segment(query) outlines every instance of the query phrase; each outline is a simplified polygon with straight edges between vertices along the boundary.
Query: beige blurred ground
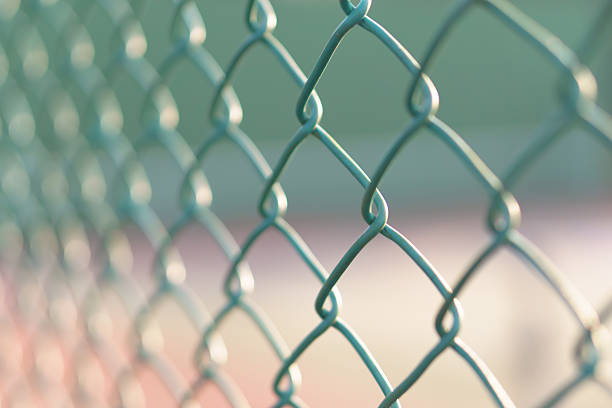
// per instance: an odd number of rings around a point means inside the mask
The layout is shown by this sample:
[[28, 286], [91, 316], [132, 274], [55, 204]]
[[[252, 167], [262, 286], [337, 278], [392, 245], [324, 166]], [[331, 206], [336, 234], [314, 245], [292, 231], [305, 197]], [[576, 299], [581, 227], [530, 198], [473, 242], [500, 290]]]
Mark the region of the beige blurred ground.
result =
[[[580, 333], [577, 324], [555, 293], [513, 252], [506, 250], [498, 254], [482, 269], [460, 298], [466, 312], [461, 337], [484, 359], [519, 407], [535, 406], [572, 376], [575, 368], [572, 352]], [[343, 299], [342, 316], [362, 337], [394, 385], [400, 382], [436, 342], [433, 320], [442, 300], [411, 260], [390, 242], [381, 237], [374, 240], [356, 259], [339, 283]], [[609, 196], [587, 202], [522, 201], [523, 223], [520, 230], [547, 254], [594, 306], [599, 307], [612, 296], [610, 269], [612, 262], [612, 215]], [[279, 233], [270, 230], [255, 244], [247, 258], [255, 275], [255, 299], [275, 323], [290, 347], [294, 347], [318, 321], [314, 308], [314, 300], [320, 285]], [[485, 207], [391, 212], [390, 222], [419, 247], [449, 282], [453, 283], [489, 238], [484, 228]], [[299, 394], [311, 407], [374, 407], [381, 401], [381, 393], [356, 354], [340, 334], [329, 330], [298, 362], [304, 378]], [[242, 389], [254, 408], [270, 406], [274, 399], [270, 383], [280, 364], [255, 327], [244, 315], [235, 312], [220, 329], [229, 350], [227, 371]], [[407, 407], [491, 407], [493, 403], [467, 364], [451, 351], [446, 351], [400, 401]], [[201, 297], [211, 313], [216, 313], [224, 302], [219, 289], [228, 265], [208, 234], [196, 227], [179, 236], [178, 245], [186, 260], [188, 275], [187, 282]], [[355, 211], [337, 216], [288, 218], [324, 265], [330, 270], [365, 227]], [[189, 377], [192, 352], [198, 336], [178, 313], [178, 309], [171, 305], [161, 309], [158, 315], [166, 336], [166, 351]], [[609, 395], [595, 385], [588, 383], [576, 390], [561, 407], [609, 407], [612, 403]], [[255, 218], [229, 221], [230, 228], [240, 243], [256, 224]], [[206, 387], [201, 397], [204, 406], [219, 407], [226, 406], [216, 390]], [[150, 258], [145, 244], [137, 247], [139, 273], [145, 274]], [[168, 406], [161, 392], [147, 402], [150, 407]], [[143, 375], [149, 387], [161, 388], [152, 374]]]

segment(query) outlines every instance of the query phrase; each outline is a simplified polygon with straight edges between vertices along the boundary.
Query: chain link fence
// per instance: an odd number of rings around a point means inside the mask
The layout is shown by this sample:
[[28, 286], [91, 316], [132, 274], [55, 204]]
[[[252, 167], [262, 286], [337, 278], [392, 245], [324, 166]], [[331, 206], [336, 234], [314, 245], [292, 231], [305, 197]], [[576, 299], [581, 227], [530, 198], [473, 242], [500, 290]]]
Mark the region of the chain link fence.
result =
[[[420, 61], [370, 13], [377, 7], [371, 0], [341, 0], [338, 6], [344, 14], [307, 76], [275, 33], [278, 18], [268, 0], [247, 0], [242, 19], [249, 33], [223, 68], [207, 47], [206, 10], [216, 6], [213, 1], [173, 0], [170, 45], [161, 63], [153, 65], [147, 57], [147, 35], [141, 23], [145, 0], [2, 0], [0, 35], [1, 198], [2, 304], [0, 362], [3, 403], [8, 407], [37, 406], [146, 406], [148, 389], [141, 384], [139, 371], [151, 370], [180, 407], [193, 407], [205, 387], [217, 386], [232, 407], [246, 407], [250, 404], [224, 366], [229, 352], [218, 328], [239, 313], [253, 321], [275, 355], [280, 368], [269, 382], [276, 396], [275, 407], [304, 407], [308, 403], [300, 398], [300, 358], [326, 331], [335, 331], [345, 338], [380, 389], [380, 407], [400, 407], [399, 398], [413, 386], [443, 352], [454, 352], [467, 364], [497, 406], [511, 407], [515, 404], [483, 360], [459, 336], [463, 318], [459, 296], [487, 260], [504, 247], [531, 265], [568, 308], [578, 325], [574, 377], [551, 391], [540, 407], [557, 406], [583, 382], [593, 382], [612, 392], [612, 368], [607, 360], [612, 339], [604, 324], [612, 311], [612, 303], [597, 311], [543, 252], [518, 231], [522, 213], [512, 191], [518, 180], [573, 127], [582, 127], [608, 151], [612, 149], [612, 117], [596, 104], [597, 81], [585, 64], [605, 39], [601, 33], [612, 20], [612, 2], [608, 2], [586, 31], [582, 46], [574, 51], [507, 0], [457, 1], [443, 21], [428, 34], [433, 39]], [[459, 22], [475, 8], [480, 8], [522, 38], [560, 70], [559, 105], [532, 135], [530, 144], [506, 174], [495, 175], [462, 136], [436, 115], [441, 101], [429, 73], [437, 52]], [[490, 199], [486, 218], [491, 240], [453, 286], [448, 283], [418, 248], [389, 222], [389, 209], [379, 187], [393, 161], [419, 129], [426, 129], [466, 166]], [[359, 253], [378, 235], [387, 238], [415, 263], [439, 293], [442, 306], [434, 315], [438, 340], [399, 384], [392, 384], [357, 333], [342, 317], [338, 282]], [[316, 89], [343, 38], [354, 30], [364, 30], [404, 67], [410, 82], [405, 98], [409, 120], [372, 173], [368, 175], [324, 126], [324, 103]], [[363, 189], [361, 213], [365, 230], [331, 270], [327, 270], [286, 218], [288, 199], [279, 180], [304, 140], [315, 138]], [[246, 259], [252, 247], [271, 228], [281, 233], [321, 285], [314, 306], [320, 320], [295, 347], [289, 347], [272, 321], [252, 298], [255, 278]], [[241, 63], [256, 45], [269, 49], [269, 59], [289, 74], [297, 92], [295, 131], [276, 162], [267, 162], [252, 136], [242, 130], [243, 109], [233, 85]], [[212, 208], [214, 194], [203, 168], [219, 143], [229, 143], [248, 162], [263, 184], [258, 199], [259, 223], [240, 244]], [[225, 305], [213, 313], [206, 308], [207, 300], [185, 283], [188, 271], [175, 244], [177, 234], [197, 223], [213, 237], [230, 263], [222, 289]], [[209, 134], [183, 135], [178, 132], [180, 95], [168, 84], [175, 66], [188, 60], [215, 92], [197, 97], [203, 107], [210, 102], [207, 119], [212, 130]], [[152, 149], [162, 149], [181, 168], [180, 217], [167, 223], [151, 204], [153, 191], [141, 158]], [[187, 378], [162, 348], [163, 336], [155, 315], [164, 302], [174, 302], [200, 335], [193, 356], [195, 378]], [[136, 227], [154, 249], [154, 287], [148, 288], [133, 274], [134, 251], [125, 225]], [[139, 112], [139, 128], [129, 135], [124, 124], [125, 103], [120, 97], [124, 79], [137, 84], [144, 98], [134, 110]], [[111, 44], [107, 60], [100, 63], [89, 26], [104, 15]], [[127, 322], [132, 342], [129, 350], [119, 350], [111, 334], [121, 315]], [[121, 310], [112, 312], [109, 297], [120, 299]], [[99, 384], [106, 377], [112, 392], [103, 392]], [[407, 2], [400, 13], [411, 12]]]

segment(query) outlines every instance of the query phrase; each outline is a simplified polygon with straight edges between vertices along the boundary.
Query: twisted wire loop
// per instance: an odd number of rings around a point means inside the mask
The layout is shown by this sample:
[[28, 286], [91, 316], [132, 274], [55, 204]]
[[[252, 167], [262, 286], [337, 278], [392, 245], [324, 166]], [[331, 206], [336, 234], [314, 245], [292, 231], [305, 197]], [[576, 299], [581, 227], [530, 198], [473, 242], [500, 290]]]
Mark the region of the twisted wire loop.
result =
[[[249, 402], [224, 368], [229, 353], [219, 329], [239, 312], [253, 322], [281, 365], [270, 383], [276, 397], [273, 407], [306, 407], [298, 393], [301, 380], [298, 360], [331, 327], [344, 337], [381, 390], [380, 407], [400, 407], [399, 398], [411, 388], [444, 351], [451, 349], [470, 367], [497, 406], [512, 407], [514, 403], [486, 364], [459, 336], [463, 314], [459, 296], [483, 265], [503, 248], [510, 248], [547, 282], [574, 317], [580, 329], [575, 348], [577, 373], [540, 404], [544, 407], [555, 406], [588, 379], [612, 393], [608, 357], [612, 339], [604, 324], [612, 314], [612, 301], [597, 312], [546, 255], [518, 231], [522, 212], [512, 190], [533, 164], [575, 126], [583, 126], [607, 149], [612, 151], [612, 117], [596, 104], [597, 81], [586, 65], [612, 16], [612, 2], [607, 3], [585, 36], [582, 46], [575, 52], [507, 0], [458, 0], [434, 35], [422, 61], [418, 61], [400, 41], [369, 15], [373, 1], [338, 1], [345, 15], [322, 48], [310, 75], [306, 75], [276, 35], [277, 16], [269, 0], [247, 0], [244, 15], [248, 34], [223, 68], [206, 46], [205, 12], [215, 5], [193, 0], [172, 0], [170, 46], [156, 67], [147, 58], [147, 35], [141, 24], [145, 1], [105, 0], [78, 2], [66, 0], [11, 0], [0, 6], [0, 112], [1, 130], [0, 219], [2, 308], [0, 312], [0, 371], [4, 379], [0, 391], [7, 406], [35, 405], [143, 407], [147, 404], [140, 374], [144, 369], [154, 374], [179, 407], [195, 407], [203, 388], [215, 385], [232, 407], [249, 407]], [[501, 178], [494, 174], [463, 137], [437, 115], [441, 99], [428, 73], [440, 48], [466, 14], [476, 7], [484, 9], [560, 68], [560, 104], [531, 135], [531, 142]], [[486, 217], [490, 240], [452, 286], [421, 251], [389, 221], [389, 209], [379, 186], [398, 154], [424, 127], [466, 166], [491, 199]], [[400, 248], [427, 277], [443, 299], [433, 323], [439, 339], [399, 384], [392, 385], [364, 342], [341, 316], [341, 298], [338, 283], [358, 254], [380, 234]], [[405, 101], [410, 120], [369, 176], [323, 126], [323, 102], [315, 89], [344, 37], [363, 28], [408, 71], [411, 81]], [[301, 144], [310, 137], [318, 140], [364, 190], [360, 210], [366, 228], [329, 272], [286, 218], [288, 199], [279, 180]], [[253, 299], [255, 275], [246, 260], [260, 236], [270, 229], [277, 229], [321, 284], [314, 306], [320, 321], [291, 349], [272, 320]], [[240, 65], [258, 45], [288, 74], [300, 92], [296, 104], [298, 128], [275, 163], [269, 164], [255, 142], [242, 128], [243, 107], [233, 86]], [[241, 154], [262, 181], [257, 205], [260, 221], [240, 245], [213, 208], [213, 191], [202, 168], [220, 143], [226, 143]], [[196, 224], [214, 239], [230, 264], [223, 283], [224, 304], [211, 314], [198, 294], [186, 285], [187, 269], [178, 250], [177, 236]], [[179, 64], [190, 63], [213, 88], [208, 119], [213, 131], [199, 138], [194, 150], [178, 130], [179, 112], [170, 79]], [[163, 328], [157, 318], [161, 305], [173, 302], [200, 335], [193, 356], [196, 378], [187, 378], [163, 350]], [[180, 169], [179, 216], [167, 225], [151, 204], [153, 189], [143, 162], [151, 148], [161, 149]], [[128, 223], [136, 227], [154, 248], [153, 289], [149, 294], [134, 273], [134, 252], [125, 228]], [[136, 84], [142, 96], [137, 134], [126, 134], [119, 83], [124, 77]], [[99, 61], [88, 23], [102, 11], [107, 15], [111, 54], [109, 61]], [[124, 345], [113, 339], [113, 318], [110, 308], [111, 297], [118, 298], [130, 324], [131, 343]], [[110, 393], [98, 384], [110, 379]], [[102, 170], [108, 160], [113, 171]]]

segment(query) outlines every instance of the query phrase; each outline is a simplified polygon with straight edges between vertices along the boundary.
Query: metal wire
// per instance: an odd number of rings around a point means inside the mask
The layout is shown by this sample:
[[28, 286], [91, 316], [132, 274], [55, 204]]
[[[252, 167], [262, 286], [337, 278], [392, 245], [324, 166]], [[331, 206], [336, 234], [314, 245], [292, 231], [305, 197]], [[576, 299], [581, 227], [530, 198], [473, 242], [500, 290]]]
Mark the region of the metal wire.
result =
[[[4, 303], [1, 332], [2, 338], [3, 399], [8, 407], [28, 402], [35, 405], [102, 406], [111, 403], [95, 386], [94, 360], [113, 382], [114, 405], [131, 408], [146, 405], [138, 370], [152, 370], [180, 407], [193, 407], [201, 389], [214, 383], [233, 407], [246, 407], [250, 404], [224, 368], [228, 352], [218, 328], [239, 312], [255, 323], [282, 366], [270, 383], [276, 396], [275, 407], [306, 407], [298, 395], [301, 379], [298, 364], [302, 354], [328, 330], [335, 330], [345, 338], [381, 389], [380, 407], [400, 407], [399, 400], [445, 350], [452, 349], [473, 370], [497, 406], [514, 407], [510, 396], [475, 352], [459, 337], [462, 315], [459, 295], [491, 256], [505, 246], [530, 264], [571, 311], [580, 329], [575, 376], [539, 405], [555, 406], [584, 381], [594, 381], [611, 392], [612, 382], [599, 367], [612, 339], [602, 322], [610, 317], [610, 305], [598, 313], [544, 254], [519, 231], [521, 211], [511, 190], [528, 169], [571, 128], [584, 123], [605, 149], [612, 150], [612, 117], [596, 104], [596, 79], [585, 65], [612, 14], [612, 2], [607, 3], [576, 53], [507, 0], [459, 0], [437, 29], [422, 61], [417, 61], [397, 38], [369, 15], [373, 1], [339, 0], [344, 15], [307, 76], [275, 34], [277, 18], [269, 0], [249, 0], [244, 14], [248, 34], [224, 69], [206, 47], [206, 29], [202, 11], [216, 6], [210, 2], [173, 0], [171, 45], [161, 63], [154, 67], [147, 58], [147, 35], [141, 24], [144, 1], [111, 0], [77, 1], [5, 1], [0, 8], [3, 19], [0, 38], [0, 108], [2, 156], [1, 221]], [[531, 144], [503, 177], [494, 174], [460, 135], [437, 116], [440, 98], [428, 73], [442, 44], [452, 35], [453, 27], [475, 8], [482, 8], [504, 23], [558, 67], [564, 77], [560, 105], [533, 135]], [[487, 219], [491, 239], [452, 287], [418, 249], [390, 223], [388, 205], [378, 188], [393, 161], [421, 127], [428, 129], [467, 167], [491, 199]], [[368, 348], [342, 316], [338, 282], [357, 255], [379, 234], [387, 238], [412, 259], [439, 292], [443, 303], [434, 320], [439, 339], [399, 384], [392, 385]], [[322, 125], [323, 102], [315, 89], [344, 37], [353, 30], [365, 30], [405, 68], [411, 81], [405, 102], [411, 118], [369, 176]], [[286, 219], [287, 199], [279, 180], [301, 144], [308, 138], [316, 138], [363, 188], [361, 212], [366, 229], [329, 272]], [[279, 231], [322, 285], [314, 303], [320, 322], [291, 350], [269, 317], [252, 299], [254, 277], [245, 259], [255, 242], [270, 228]], [[263, 45], [300, 90], [296, 108], [297, 129], [276, 163], [268, 163], [251, 137], [241, 129], [242, 107], [233, 86], [239, 66], [257, 44]], [[212, 209], [213, 193], [202, 168], [221, 142], [229, 143], [248, 161], [264, 185], [257, 202], [261, 220], [241, 245]], [[199, 296], [185, 284], [187, 270], [176, 247], [176, 236], [195, 223], [211, 234], [231, 264], [223, 285], [224, 306], [210, 315]], [[194, 151], [178, 131], [178, 108], [168, 82], [175, 66], [188, 60], [215, 91], [202, 97], [212, 101], [208, 119], [213, 128]], [[155, 312], [166, 302], [175, 303], [201, 336], [193, 361], [198, 374], [196, 381], [188, 381], [158, 346], [161, 335]], [[181, 169], [183, 176], [180, 192], [181, 215], [167, 226], [151, 205], [152, 188], [140, 158], [150, 148], [161, 148]], [[133, 275], [133, 249], [123, 226], [133, 223], [155, 250], [156, 287], [148, 293]], [[125, 134], [119, 82], [127, 78], [143, 93], [138, 134]], [[119, 298], [135, 341], [131, 350], [119, 350], [113, 340], [109, 296]], [[113, 41], [109, 61], [101, 66], [94, 58], [96, 49], [87, 25], [104, 11]], [[34, 364], [20, 364], [20, 356], [30, 355]], [[67, 369], [76, 381], [62, 380]], [[113, 170], [102, 171], [108, 161]]]

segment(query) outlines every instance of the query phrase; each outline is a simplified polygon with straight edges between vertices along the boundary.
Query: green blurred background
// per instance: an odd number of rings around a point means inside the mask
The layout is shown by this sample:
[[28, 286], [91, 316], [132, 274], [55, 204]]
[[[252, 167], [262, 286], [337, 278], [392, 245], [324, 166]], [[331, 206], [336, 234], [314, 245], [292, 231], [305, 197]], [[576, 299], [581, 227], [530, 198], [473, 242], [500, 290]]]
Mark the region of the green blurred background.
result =
[[[532, 139], [539, 124], [558, 107], [561, 72], [549, 59], [484, 8], [475, 7], [457, 24], [428, 70], [438, 89], [441, 98], [440, 117], [457, 130], [500, 177]], [[367, 172], [371, 173], [391, 142], [411, 120], [404, 102], [412, 76], [369, 33], [356, 28], [345, 38], [317, 88], [325, 107], [322, 123]], [[259, 146], [271, 164], [299, 126], [294, 112], [299, 90], [269, 51], [260, 45], [251, 50], [236, 73], [233, 83], [244, 109], [243, 129]], [[383, 181], [383, 189], [392, 206], [431, 206], [453, 197], [453, 204], [472, 203], [474, 198], [485, 198], [480, 188], [452, 155], [426, 131], [422, 131], [402, 154]], [[608, 190], [612, 177], [612, 165], [598, 140], [579, 127], [546, 154], [517, 187], [517, 195], [567, 195], [576, 197]], [[300, 212], [343, 211], [362, 191], [356, 183], [347, 182], [348, 176], [316, 142], [308, 141], [302, 148], [283, 177], [290, 201], [290, 210]], [[278, 18], [277, 36], [308, 75], [330, 34], [344, 16], [336, 1], [273, 1]], [[449, 0], [415, 1], [384, 0], [375, 2], [370, 13], [404, 44], [419, 60], [454, 2]], [[221, 146], [205, 166], [214, 188], [216, 209], [227, 215], [253, 214], [255, 204], [244, 197], [256, 197], [261, 186], [230, 146]], [[570, 1], [514, 1], [522, 10], [558, 36], [574, 50], [579, 49], [605, 1], [598, 0]], [[211, 132], [207, 116], [213, 88], [188, 62], [181, 62], [169, 80], [180, 111], [179, 130], [195, 149]], [[208, 30], [205, 46], [225, 68], [247, 34], [243, 1], [219, 1], [200, 4]], [[148, 38], [148, 58], [156, 67], [170, 49], [171, 2], [149, 2], [142, 21]], [[598, 79], [600, 106], [610, 112], [612, 103], [612, 27], [608, 26], [588, 64]], [[124, 74], [115, 88], [123, 102], [126, 132], [132, 139], [141, 132], [138, 116], [143, 96], [137, 85]], [[87, 23], [98, 45], [96, 60], [103, 67], [109, 59], [110, 41], [107, 18], [101, 13]], [[163, 185], [174, 184], [179, 175], [172, 172], [172, 165], [160, 166], [164, 158], [151, 153], [149, 157], [152, 179]], [[176, 206], [160, 197], [156, 205], [166, 213]], [[231, 182], [215, 182], [215, 174], [224, 174]], [[315, 161], [319, 171], [313, 174], [310, 168]]]

